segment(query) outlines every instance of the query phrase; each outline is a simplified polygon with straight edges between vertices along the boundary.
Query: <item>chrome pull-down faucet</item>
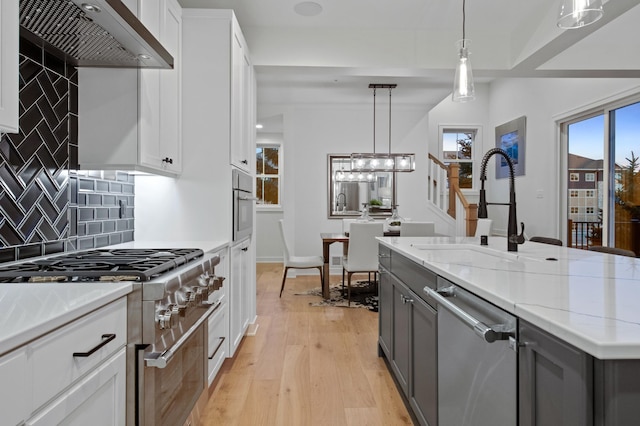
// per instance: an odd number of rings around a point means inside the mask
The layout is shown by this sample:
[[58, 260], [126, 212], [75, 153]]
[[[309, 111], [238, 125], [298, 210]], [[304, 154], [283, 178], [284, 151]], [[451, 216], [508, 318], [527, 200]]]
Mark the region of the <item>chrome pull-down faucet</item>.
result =
[[[480, 197], [478, 211], [478, 218], [487, 218], [487, 205], [509, 205], [508, 222], [508, 251], [513, 252], [517, 252], [517, 246], [524, 243], [524, 223], [521, 223], [522, 231], [519, 235], [517, 232], [516, 204], [515, 189], [515, 180], [513, 163], [507, 152], [499, 148], [493, 148], [486, 152], [481, 163], [481, 172], [480, 176], [481, 184]], [[498, 154], [502, 155], [508, 164], [510, 176], [510, 198], [509, 203], [487, 203], [485, 190], [486, 170], [487, 162], [492, 156]]]

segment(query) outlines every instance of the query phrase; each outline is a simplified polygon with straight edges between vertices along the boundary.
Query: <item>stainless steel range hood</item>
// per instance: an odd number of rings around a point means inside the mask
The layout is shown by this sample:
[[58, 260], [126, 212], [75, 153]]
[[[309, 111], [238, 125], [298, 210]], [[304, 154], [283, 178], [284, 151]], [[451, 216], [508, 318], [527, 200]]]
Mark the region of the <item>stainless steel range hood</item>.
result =
[[80, 67], [158, 68], [173, 68], [173, 57], [127, 7], [121, 0], [20, 0], [20, 23], [22, 36], [65, 58], [71, 64]]

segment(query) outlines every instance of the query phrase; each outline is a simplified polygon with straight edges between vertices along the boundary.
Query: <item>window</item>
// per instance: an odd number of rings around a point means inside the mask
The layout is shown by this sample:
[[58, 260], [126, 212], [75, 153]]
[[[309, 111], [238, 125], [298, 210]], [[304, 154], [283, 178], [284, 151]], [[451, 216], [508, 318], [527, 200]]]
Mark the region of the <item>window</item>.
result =
[[280, 145], [268, 144], [270, 145], [257, 144], [256, 149], [256, 194], [258, 206], [280, 207], [280, 190], [281, 178], [280, 174], [281, 166], [281, 149]]
[[[602, 232], [598, 237], [597, 244], [633, 250], [637, 250], [635, 243], [640, 237], [634, 233], [633, 223], [640, 217], [640, 187], [637, 183], [640, 179], [640, 162], [637, 136], [640, 132], [640, 96], [636, 96], [616, 101], [590, 110], [586, 113], [572, 117], [560, 125], [567, 156], [567, 187], [569, 198], [573, 196], [571, 191], [578, 188], [584, 189], [588, 206], [585, 210], [585, 221], [591, 224], [597, 223]], [[589, 231], [585, 231], [573, 220], [571, 232], [574, 247], [586, 247], [595, 243]], [[578, 172], [583, 169], [585, 181], [591, 183], [587, 186], [574, 183], [572, 172]], [[567, 203], [570, 208], [574, 200], [569, 199]]]
[[570, 197], [575, 198], [577, 198], [579, 193], [577, 190], [571, 190], [570, 193]]
[[570, 173], [570, 180], [571, 182], [575, 182], [579, 181], [579, 174], [577, 173]]
[[577, 207], [571, 207], [570, 209], [570, 213], [573, 214], [578, 214], [579, 212], [579, 208]]
[[442, 160], [445, 164], [457, 163], [459, 166], [459, 184], [461, 189], [473, 189], [473, 175], [474, 145], [479, 134], [479, 127], [467, 128], [452, 128], [440, 127], [441, 138]]

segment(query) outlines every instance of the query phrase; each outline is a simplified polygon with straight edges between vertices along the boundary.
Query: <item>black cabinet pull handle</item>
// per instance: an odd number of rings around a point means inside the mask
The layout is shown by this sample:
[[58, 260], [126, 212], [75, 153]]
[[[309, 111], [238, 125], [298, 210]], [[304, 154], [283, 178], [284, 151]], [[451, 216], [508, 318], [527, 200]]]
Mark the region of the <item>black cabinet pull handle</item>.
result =
[[240, 249], [245, 252], [248, 251], [248, 247], [243, 247], [245, 248]]
[[103, 341], [87, 352], [75, 352], [73, 353], [73, 357], [88, 357], [103, 347], [116, 338], [116, 334], [103, 334], [102, 337]]
[[246, 164], [248, 164], [248, 160], [242, 160], [241, 163]]
[[164, 157], [166, 158], [162, 159], [162, 162], [165, 162], [169, 164], [173, 164], [173, 159], [168, 157]]
[[212, 355], [207, 358], [210, 360], [212, 360], [215, 356], [218, 351], [225, 340], [225, 338], [223, 335], [222, 337], [218, 337], [219, 342], [212, 354]]

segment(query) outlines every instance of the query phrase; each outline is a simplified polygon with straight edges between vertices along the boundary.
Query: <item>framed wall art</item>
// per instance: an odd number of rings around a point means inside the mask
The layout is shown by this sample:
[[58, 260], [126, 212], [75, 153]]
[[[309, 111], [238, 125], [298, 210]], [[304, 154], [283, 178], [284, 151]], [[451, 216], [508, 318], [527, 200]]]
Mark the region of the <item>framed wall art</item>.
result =
[[[525, 174], [526, 133], [526, 117], [522, 116], [504, 124], [497, 126], [495, 130], [496, 142], [496, 147], [502, 149], [507, 152], [513, 163], [515, 176], [520, 176]], [[509, 177], [509, 170], [507, 161], [501, 156], [496, 156], [496, 179], [505, 178]]]

